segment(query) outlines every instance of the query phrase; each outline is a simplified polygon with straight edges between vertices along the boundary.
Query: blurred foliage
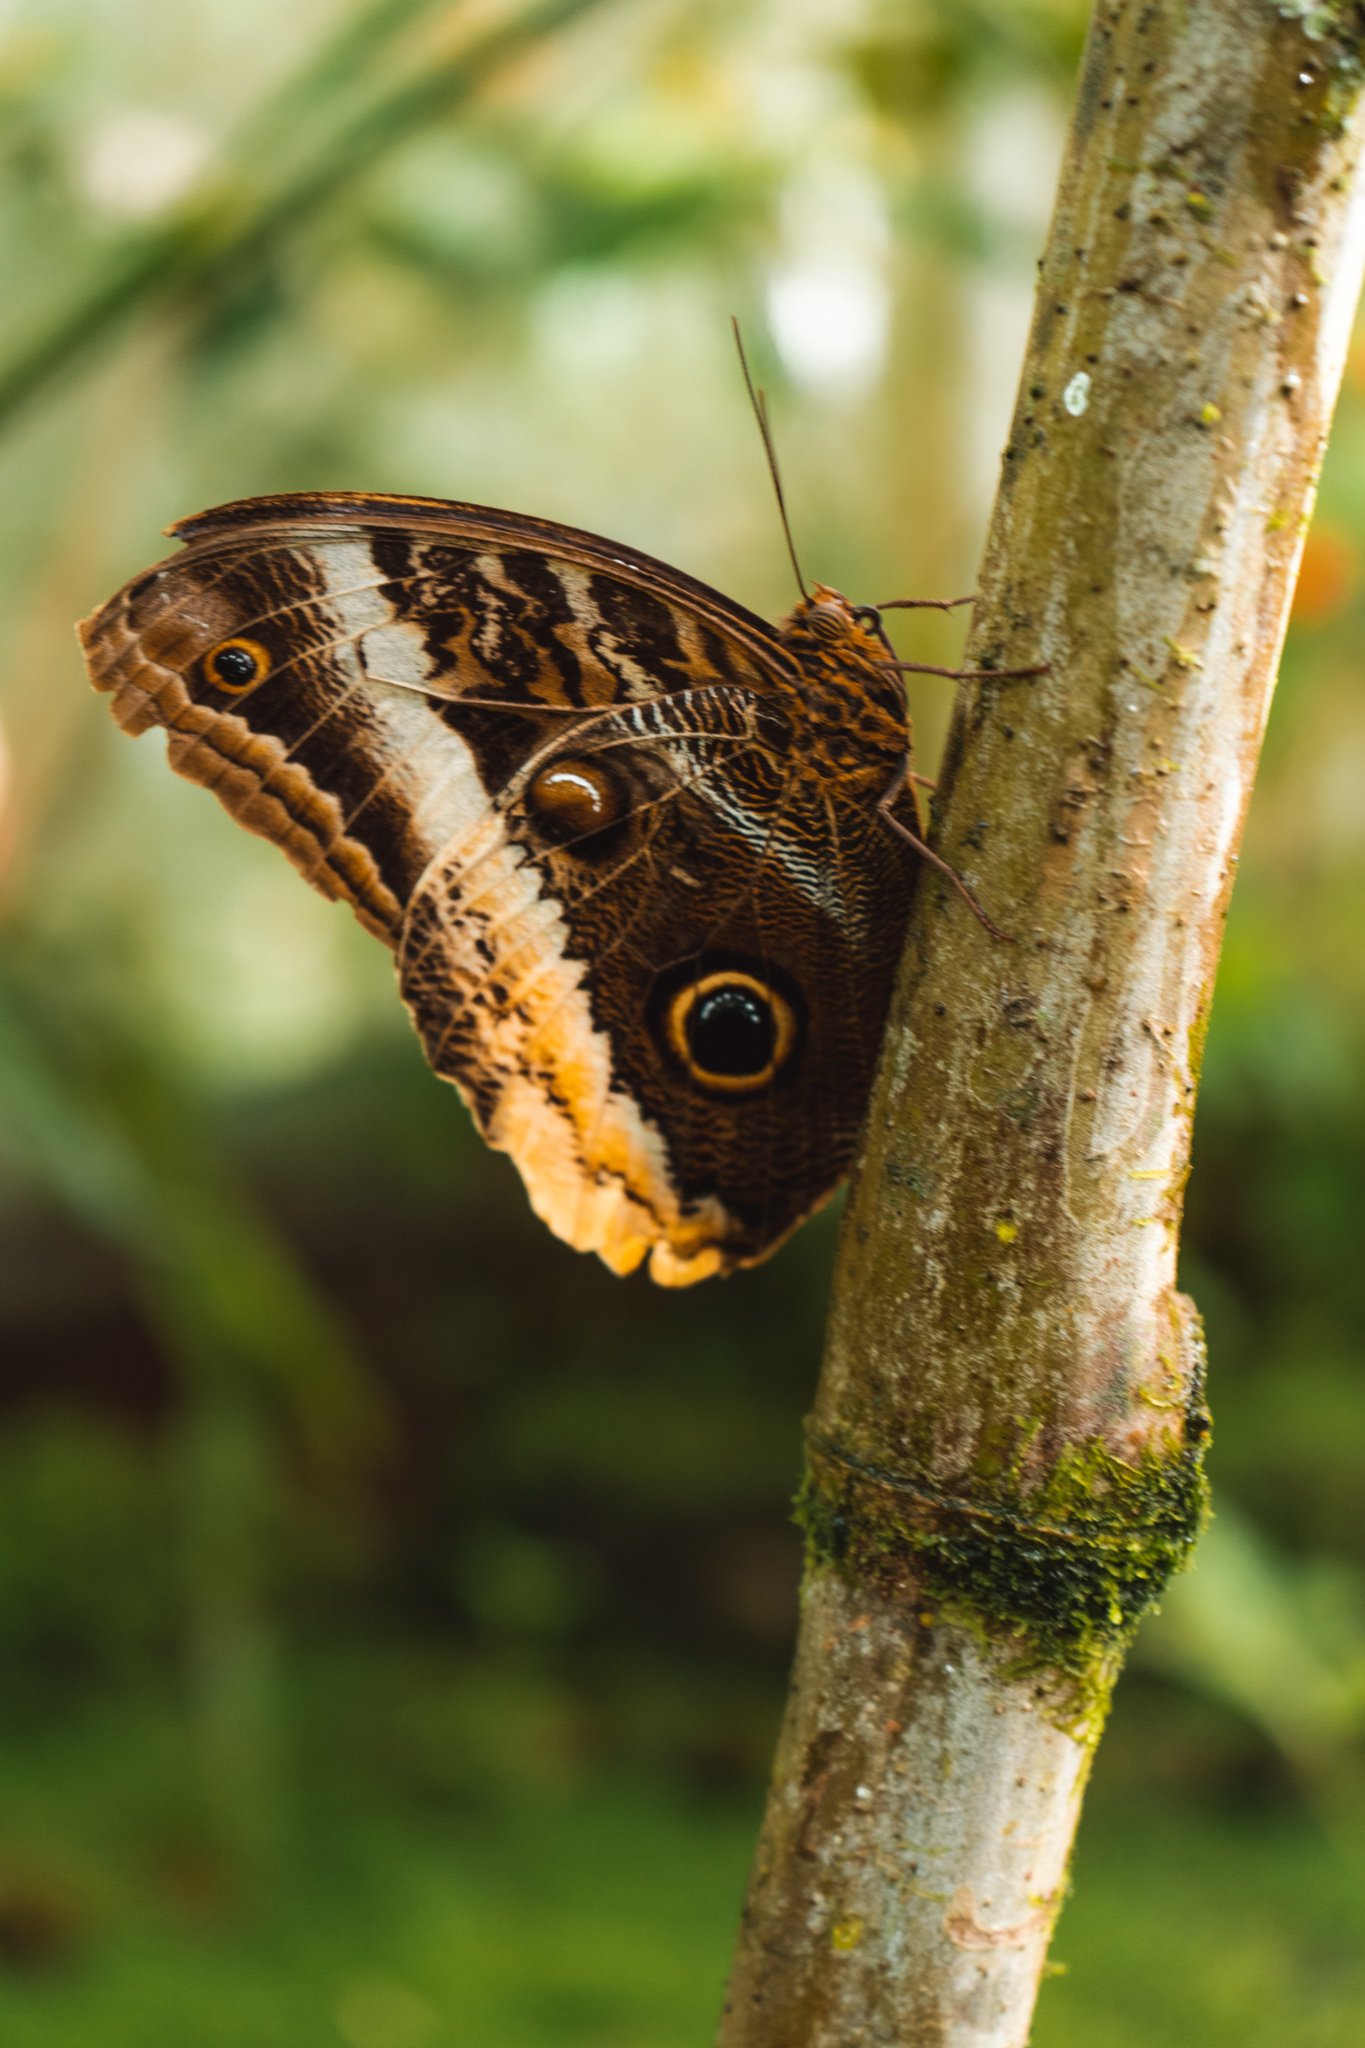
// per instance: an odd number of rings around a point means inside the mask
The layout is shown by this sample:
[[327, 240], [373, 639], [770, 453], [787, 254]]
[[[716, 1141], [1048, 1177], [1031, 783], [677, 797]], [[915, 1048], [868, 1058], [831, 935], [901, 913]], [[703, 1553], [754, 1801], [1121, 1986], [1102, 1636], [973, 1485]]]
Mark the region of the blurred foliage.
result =
[[[7, 2045], [665, 2048], [704, 2037], [717, 2003], [780, 1704], [799, 1560], [788, 1517], [833, 1234], [826, 1217], [759, 1272], [675, 1298], [621, 1282], [550, 1241], [420, 1058], [379, 949], [107, 718], [83, 685], [70, 622], [154, 556], [167, 519], [234, 496], [308, 485], [429, 491], [508, 505], [619, 534], [773, 613], [788, 603], [784, 557], [727, 337], [737, 310], [770, 385], [802, 552], [811, 570], [865, 597], [969, 588], [1011, 393], [1085, 11], [1075, 0], [748, 1], [568, 0], [523, 11], [426, 0], [201, 0], [15, 0], [0, 9], [0, 211], [9, 315], [0, 355], [0, 1671], [0, 2037]], [[1365, 718], [1356, 678], [1365, 607], [1365, 342], [1350, 366], [1218, 986], [1191, 1192], [1186, 1278], [1209, 1318], [1221, 1519], [1141, 1641], [1104, 1747], [1037, 2039], [1043, 2048], [1148, 2048], [1155, 2041], [1345, 2048], [1365, 2023], [1362, 1735], [1365, 1718], [1365, 1272], [1356, 1245], [1365, 1149]], [[944, 660], [961, 625], [930, 617], [906, 643]], [[947, 709], [927, 691], [913, 702], [931, 756]]]

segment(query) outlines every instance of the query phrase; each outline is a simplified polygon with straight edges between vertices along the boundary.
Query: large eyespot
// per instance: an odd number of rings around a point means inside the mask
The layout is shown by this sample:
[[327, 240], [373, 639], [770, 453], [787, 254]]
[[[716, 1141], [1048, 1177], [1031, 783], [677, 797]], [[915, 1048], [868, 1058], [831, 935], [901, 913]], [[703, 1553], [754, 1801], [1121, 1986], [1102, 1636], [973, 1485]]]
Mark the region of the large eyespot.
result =
[[527, 789], [526, 802], [537, 824], [553, 843], [579, 849], [579, 842], [591, 840], [623, 820], [627, 811], [627, 796], [617, 776], [596, 759], [570, 758], [555, 760], [536, 775]]
[[707, 974], [678, 990], [668, 1003], [664, 1022], [670, 1047], [699, 1085], [719, 1093], [750, 1093], [767, 1086], [792, 1054], [797, 1040], [796, 1018], [790, 1002], [770, 984], [740, 970], [727, 969]]
[[243, 693], [264, 680], [272, 666], [270, 654], [259, 642], [243, 637], [234, 637], [219, 643], [204, 656], [202, 666], [206, 680], [212, 687], [231, 693]]

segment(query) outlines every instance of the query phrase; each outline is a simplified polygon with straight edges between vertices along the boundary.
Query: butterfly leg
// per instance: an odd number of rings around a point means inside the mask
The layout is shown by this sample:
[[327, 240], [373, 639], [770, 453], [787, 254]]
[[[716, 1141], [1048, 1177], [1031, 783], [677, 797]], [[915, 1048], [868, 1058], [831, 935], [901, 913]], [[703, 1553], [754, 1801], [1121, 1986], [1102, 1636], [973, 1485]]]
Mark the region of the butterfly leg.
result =
[[976, 602], [977, 593], [973, 592], [950, 600], [943, 600], [923, 598], [905, 598], [887, 601], [868, 608], [878, 613], [891, 609], [934, 609], [947, 612]]
[[914, 775], [907, 760], [898, 770], [892, 782], [878, 802], [878, 810], [885, 823], [920, 855], [936, 868], [948, 879], [989, 934], [998, 941], [1014, 943], [1014, 935], [1004, 931], [992, 921], [960, 874], [894, 814], [893, 806], [909, 780], [924, 780]]
[[902, 673], [921, 673], [956, 680], [1010, 680], [1034, 677], [1048, 672], [1049, 664], [1042, 664], [1011, 669], [954, 668], [897, 660], [887, 665]]

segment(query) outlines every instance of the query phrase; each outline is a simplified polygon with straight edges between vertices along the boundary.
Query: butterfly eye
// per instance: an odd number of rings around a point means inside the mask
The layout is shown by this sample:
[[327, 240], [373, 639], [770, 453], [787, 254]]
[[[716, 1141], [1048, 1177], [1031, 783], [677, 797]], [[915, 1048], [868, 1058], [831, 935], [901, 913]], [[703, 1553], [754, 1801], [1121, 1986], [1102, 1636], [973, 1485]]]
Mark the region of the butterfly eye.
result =
[[750, 1093], [769, 1084], [796, 1047], [797, 1026], [792, 1006], [772, 986], [748, 974], [730, 970], [709, 974], [678, 991], [665, 1013], [669, 1043], [694, 1080], [705, 1087], [721, 1093]]
[[828, 643], [833, 643], [845, 634], [849, 614], [843, 606], [825, 602], [820, 602], [811, 606], [808, 616], [810, 628], [817, 638]]
[[271, 668], [271, 659], [266, 649], [257, 641], [245, 638], [232, 638], [219, 643], [203, 657], [203, 668], [206, 679], [213, 687], [233, 693], [245, 692], [266, 678]]
[[627, 811], [626, 795], [616, 777], [597, 761], [571, 758], [560, 760], [541, 770], [529, 784], [526, 801], [539, 826], [555, 844], [571, 844], [590, 838], [621, 822]]

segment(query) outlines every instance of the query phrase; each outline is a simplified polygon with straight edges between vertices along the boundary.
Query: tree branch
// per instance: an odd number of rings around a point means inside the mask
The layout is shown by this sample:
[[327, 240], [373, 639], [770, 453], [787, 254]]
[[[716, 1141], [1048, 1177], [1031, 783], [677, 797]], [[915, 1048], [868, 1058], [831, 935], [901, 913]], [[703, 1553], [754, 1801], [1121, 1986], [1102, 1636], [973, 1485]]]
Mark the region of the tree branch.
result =
[[1017, 942], [993, 946], [944, 882], [924, 877], [841, 1247], [803, 1501], [810, 1548], [795, 1675], [719, 2041], [727, 2048], [848, 2048], [855, 2042], [1014, 2048], [1025, 2041], [1091, 1755], [1131, 1629], [1192, 1546], [1203, 1512], [1202, 1352], [1194, 1310], [1174, 1289], [1178, 1233], [1197, 1077], [1227, 899], [1299, 556], [1365, 261], [1360, 108], [1365, 9], [1238, 0], [1112, 0], [1096, 7], [983, 571], [972, 665], [1049, 664], [1042, 678], [966, 687], [951, 740], [941, 847]]

